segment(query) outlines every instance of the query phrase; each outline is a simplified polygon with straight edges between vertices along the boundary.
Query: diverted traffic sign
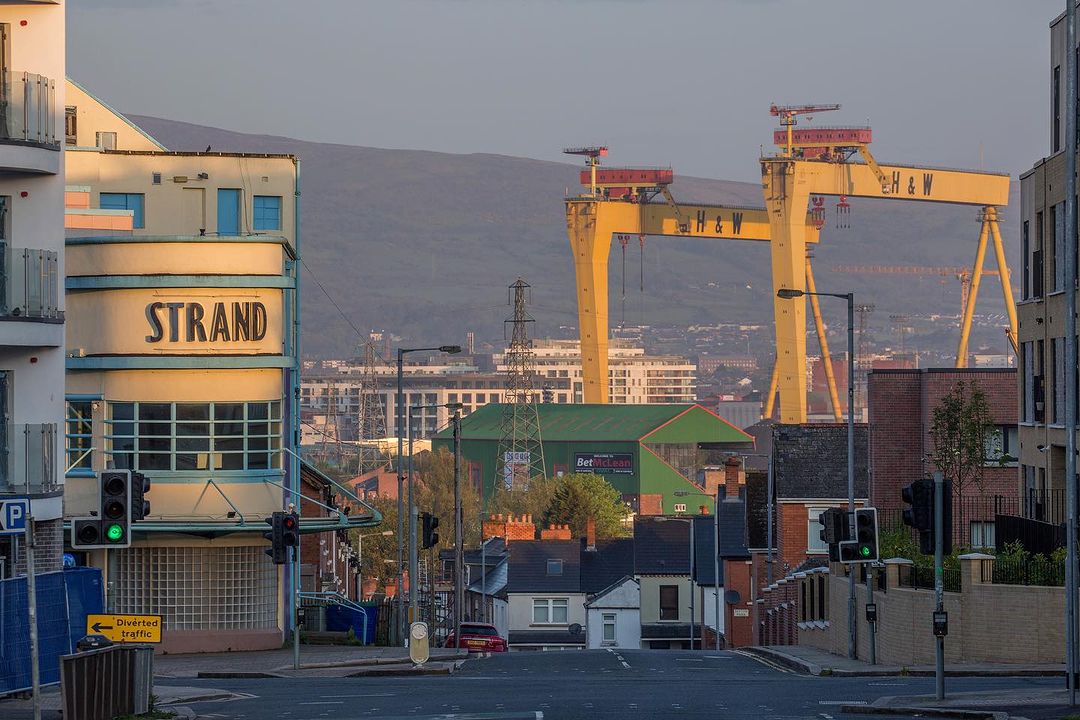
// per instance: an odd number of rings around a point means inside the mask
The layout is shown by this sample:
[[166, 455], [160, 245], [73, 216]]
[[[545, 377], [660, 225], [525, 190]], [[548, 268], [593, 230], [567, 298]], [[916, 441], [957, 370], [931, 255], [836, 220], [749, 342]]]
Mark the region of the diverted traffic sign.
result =
[[26, 527], [26, 520], [30, 513], [30, 503], [28, 499], [0, 500], [0, 535], [24, 534]]
[[158, 615], [96, 614], [88, 614], [86, 622], [86, 633], [103, 635], [115, 642], [150, 643], [161, 643], [162, 616]]

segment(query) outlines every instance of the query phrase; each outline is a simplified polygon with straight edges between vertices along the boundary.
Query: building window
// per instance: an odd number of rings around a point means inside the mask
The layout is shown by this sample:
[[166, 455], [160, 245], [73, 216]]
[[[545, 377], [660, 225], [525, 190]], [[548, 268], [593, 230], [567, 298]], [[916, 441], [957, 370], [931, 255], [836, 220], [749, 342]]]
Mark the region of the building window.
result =
[[219, 188], [217, 196], [217, 231], [219, 235], [238, 235], [240, 231], [240, 189]]
[[106, 150], [117, 150], [117, 132], [100, 132], [96, 132], [96, 147]]
[[1055, 153], [1061, 150], [1061, 70], [1060, 66], [1054, 66], [1052, 73], [1052, 151]]
[[1064, 289], [1064, 242], [1065, 238], [1064, 227], [1064, 217], [1063, 202], [1050, 207], [1050, 222], [1053, 234], [1053, 252], [1054, 276], [1053, 291], [1059, 291]]
[[1064, 338], [1051, 338], [1051, 370], [1054, 384], [1053, 391], [1054, 399], [1052, 411], [1052, 424], [1064, 424], [1065, 406], [1065, 383], [1064, 378], [1065, 374], [1064, 359]]
[[1025, 220], [1022, 224], [1022, 261], [1023, 265], [1021, 279], [1022, 283], [1021, 294], [1022, 299], [1026, 300], [1030, 298], [1030, 290], [1031, 254], [1029, 231], [1029, 221]]
[[133, 228], [138, 229], [145, 228], [144, 213], [144, 194], [138, 193], [111, 193], [101, 192], [99, 200], [100, 209], [108, 209], [131, 210], [133, 214]]
[[1024, 423], [1034, 423], [1034, 408], [1033, 343], [1029, 341], [1021, 343], [1020, 361], [1022, 365], [1021, 372], [1023, 383], [1021, 402], [1021, 418]]
[[107, 452], [116, 468], [152, 471], [261, 470], [281, 468], [281, 402], [200, 403], [164, 403], [128, 402], [110, 403], [106, 429]]
[[685, 513], [687, 508], [686, 503], [675, 503], [674, 506], [674, 513]]
[[548, 624], [565, 625], [568, 621], [568, 609], [569, 603], [568, 598], [534, 598], [533, 603], [533, 624]]
[[548, 559], [546, 563], [546, 574], [549, 576], [563, 576], [563, 561], [560, 559]]
[[985, 439], [986, 456], [985, 465], [1009, 467], [1016, 467], [1018, 463], [1019, 446], [1018, 437], [1018, 427], [1009, 425], [1001, 425], [987, 431]]
[[603, 627], [603, 632], [602, 639], [605, 644], [616, 644], [616, 614], [612, 613], [605, 613], [602, 615]]
[[820, 539], [820, 532], [822, 528], [819, 522], [819, 515], [829, 508], [808, 508], [807, 512], [808, 518], [807, 554], [824, 554], [828, 552], [828, 545]]
[[1035, 244], [1032, 254], [1032, 280], [1031, 295], [1034, 300], [1043, 297], [1044, 269], [1044, 236], [1043, 213], [1037, 211], [1035, 222]]
[[973, 548], [991, 548], [995, 547], [995, 521], [972, 521], [970, 524], [970, 546]]
[[659, 588], [660, 621], [677, 621], [679, 618], [679, 587], [676, 585], [661, 585]]
[[68, 474], [81, 474], [92, 472], [92, 455], [90, 451], [92, 446], [92, 401], [87, 400], [67, 401], [66, 434], [66, 442]]
[[65, 144], [72, 146], [77, 145], [77, 108], [74, 106], [65, 106]]
[[152, 172], [152, 184], [157, 185], [161, 185], [162, 181], [162, 172]]
[[281, 196], [265, 196], [255, 195], [253, 202], [253, 229], [257, 231], [262, 230], [276, 231], [281, 229]]

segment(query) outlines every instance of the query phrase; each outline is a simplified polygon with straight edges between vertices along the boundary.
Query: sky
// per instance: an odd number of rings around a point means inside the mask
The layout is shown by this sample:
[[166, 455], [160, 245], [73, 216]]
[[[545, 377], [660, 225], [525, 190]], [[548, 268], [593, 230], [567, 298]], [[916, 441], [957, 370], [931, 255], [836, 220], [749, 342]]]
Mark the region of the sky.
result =
[[756, 181], [761, 146], [771, 141], [769, 104], [840, 103], [842, 110], [813, 117], [813, 125], [872, 125], [874, 154], [880, 161], [1004, 171], [1016, 176], [1048, 152], [1049, 22], [1065, 8], [1060, 0], [676, 0], [68, 0], [68, 74], [121, 111], [250, 132], [364, 146], [498, 154], [562, 161], [564, 146], [602, 144], [610, 148], [607, 165], [672, 166], [678, 174], [746, 181]]

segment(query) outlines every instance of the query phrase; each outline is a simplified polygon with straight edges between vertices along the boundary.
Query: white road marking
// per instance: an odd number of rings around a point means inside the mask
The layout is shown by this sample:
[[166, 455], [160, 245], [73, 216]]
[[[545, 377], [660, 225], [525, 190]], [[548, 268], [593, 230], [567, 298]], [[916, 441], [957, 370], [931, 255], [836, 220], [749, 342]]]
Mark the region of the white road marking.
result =
[[693, 662], [703, 662], [703, 659], [699, 658], [676, 658], [676, 661]]
[[311, 701], [307, 702], [302, 702], [296, 703], [299, 705], [323, 705], [340, 704], [344, 704], [344, 701]]
[[710, 655], [712, 656], [705, 656], [706, 659], [722, 659], [726, 660], [728, 659], [732, 659], [732, 656], [728, 655], [722, 656]]
[[630, 669], [630, 665], [627, 662], [623, 661], [621, 663], [624, 668], [626, 669]]
[[396, 693], [372, 693], [368, 694], [353, 694], [331, 695], [324, 695], [323, 698], [350, 698], [373, 697], [391, 697], [396, 695]]
[[858, 700], [853, 701], [849, 700], [823, 700], [819, 701], [819, 705], [833, 706], [850, 705], [866, 705], [868, 701]]

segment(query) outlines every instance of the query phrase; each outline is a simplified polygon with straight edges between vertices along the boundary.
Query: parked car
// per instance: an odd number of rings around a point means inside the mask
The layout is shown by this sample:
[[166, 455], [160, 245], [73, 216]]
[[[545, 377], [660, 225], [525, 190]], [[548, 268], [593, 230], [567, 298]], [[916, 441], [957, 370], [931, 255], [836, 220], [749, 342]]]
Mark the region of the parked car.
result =
[[445, 644], [447, 648], [461, 647], [466, 649], [470, 652], [506, 652], [508, 648], [506, 639], [499, 636], [497, 629], [493, 625], [478, 623], [462, 623], [460, 627], [462, 641], [460, 647], [457, 643], [454, 633], [450, 633]]

